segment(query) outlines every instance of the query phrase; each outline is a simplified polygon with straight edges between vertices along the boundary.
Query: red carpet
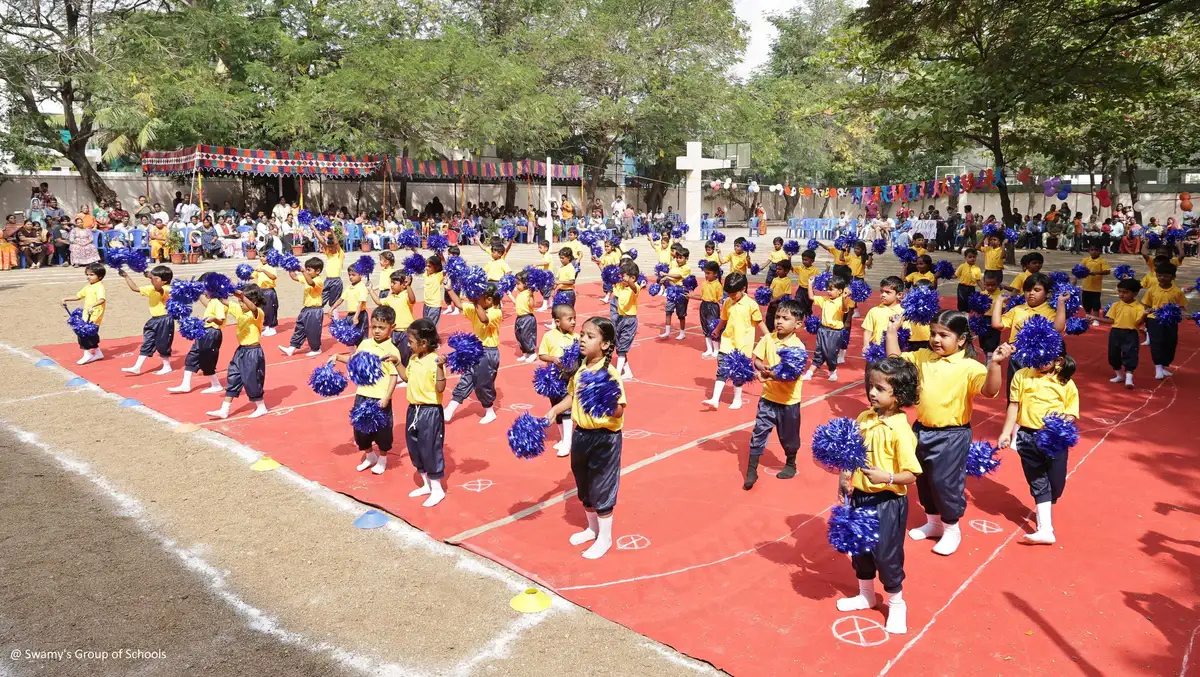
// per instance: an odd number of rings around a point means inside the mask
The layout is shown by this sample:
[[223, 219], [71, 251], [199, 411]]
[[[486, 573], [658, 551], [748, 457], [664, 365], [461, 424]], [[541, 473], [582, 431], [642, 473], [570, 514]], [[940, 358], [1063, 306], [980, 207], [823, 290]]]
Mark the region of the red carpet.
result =
[[[521, 411], [543, 414], [548, 404], [531, 390], [532, 365], [517, 364], [511, 316], [506, 317], [496, 424], [478, 426], [479, 405], [470, 398], [447, 428], [448, 499], [432, 510], [406, 495], [414, 485], [412, 467], [401, 445], [383, 477], [353, 471], [359, 458], [348, 424], [349, 396], [322, 401], [305, 384], [318, 359], [286, 358], [273, 347], [290, 339], [291, 321], [264, 342], [269, 362], [265, 399], [273, 414], [257, 420], [244, 419], [252, 407], [240, 398], [230, 421], [209, 422], [203, 412], [218, 405], [218, 395], [167, 395], [182, 374], [128, 376], [118, 369], [133, 362], [141, 337], [103, 341], [108, 360], [78, 368], [75, 343], [40, 347], [42, 352], [109, 391], [134, 398], [175, 419], [202, 424], [262, 451], [306, 477], [389, 511], [440, 539], [450, 540], [523, 573], [585, 607], [736, 675], [814, 674], [977, 675], [1179, 675], [1200, 623], [1200, 505], [1190, 489], [1200, 483], [1200, 457], [1183, 422], [1197, 398], [1196, 330], [1184, 327], [1176, 378], [1157, 383], [1145, 349], [1135, 392], [1108, 383], [1104, 327], [1067, 341], [1081, 368], [1076, 378], [1082, 397], [1081, 442], [1071, 451], [1072, 476], [1054, 517], [1059, 543], [1049, 547], [1022, 546], [1018, 535], [1033, 507], [1015, 452], [1007, 452], [997, 475], [968, 481], [969, 506], [962, 549], [949, 559], [933, 555], [925, 543], [908, 543], [905, 590], [909, 611], [909, 635], [888, 637], [882, 630], [883, 610], [840, 615], [833, 600], [856, 589], [850, 563], [825, 542], [827, 510], [836, 499], [836, 479], [806, 461], [792, 481], [775, 479], [783, 455], [773, 437], [763, 461], [768, 470], [751, 493], [740, 489], [758, 388], [740, 411], [729, 411], [730, 389], [716, 412], [699, 405], [711, 390], [716, 363], [698, 358], [704, 344], [694, 325], [685, 341], [661, 340], [662, 299], [642, 303], [641, 328], [630, 360], [637, 380], [629, 383], [622, 479], [614, 531], [619, 545], [596, 563], [582, 559], [566, 538], [585, 522], [566, 460], [548, 454], [527, 462], [513, 457], [503, 436]], [[831, 416], [855, 416], [866, 407], [860, 381], [863, 361], [851, 358], [836, 384], [819, 377], [805, 385], [802, 439]], [[995, 439], [1003, 421], [1003, 397], [978, 404], [974, 422], [977, 439]], [[583, 288], [579, 306], [581, 318], [608, 312], [595, 289]], [[466, 327], [461, 317], [442, 317], [443, 335]], [[177, 339], [177, 367], [191, 343]], [[856, 327], [850, 355], [859, 354], [861, 333]], [[345, 350], [326, 336], [325, 354]], [[402, 391], [395, 396], [398, 416], [405, 410]], [[235, 348], [227, 337], [221, 365]], [[922, 520], [914, 497], [912, 521]]]

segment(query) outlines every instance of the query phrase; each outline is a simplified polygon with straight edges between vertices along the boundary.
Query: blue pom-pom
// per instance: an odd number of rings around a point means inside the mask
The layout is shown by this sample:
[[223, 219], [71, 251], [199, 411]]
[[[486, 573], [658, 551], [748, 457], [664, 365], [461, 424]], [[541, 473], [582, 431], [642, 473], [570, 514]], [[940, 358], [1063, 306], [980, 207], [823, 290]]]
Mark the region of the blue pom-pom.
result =
[[698, 281], [694, 275], [690, 275], [682, 279], [682, 286], [685, 291], [689, 293], [695, 291], [698, 287]]
[[832, 507], [828, 527], [828, 542], [837, 552], [853, 555], [861, 555], [869, 553], [878, 545], [880, 524], [877, 510], [869, 507], [855, 508], [836, 504]]
[[414, 229], [406, 229], [399, 232], [396, 239], [400, 248], [408, 249], [420, 247], [421, 235]]
[[503, 295], [507, 294], [515, 289], [516, 285], [516, 276], [510, 273], [506, 273], [496, 282], [497, 292]]
[[112, 267], [119, 269], [125, 263], [127, 255], [130, 250], [122, 247], [123, 248], [111, 248], [106, 251], [105, 259], [107, 264]]
[[506, 241], [512, 241], [516, 239], [517, 230], [515, 226], [511, 225], [504, 225], [499, 230], [499, 236]]
[[887, 249], [887, 241], [882, 238], [877, 238], [872, 243], [872, 249], [875, 254], [880, 255], [884, 254]]
[[379, 401], [371, 399], [366, 399], [353, 407], [350, 412], [350, 421], [354, 430], [367, 435], [373, 435], [388, 426], [387, 412], [379, 406]]
[[578, 241], [584, 245], [590, 247], [597, 242], [598, 235], [595, 231], [585, 230], [578, 234]]
[[1091, 271], [1085, 264], [1077, 264], [1071, 269], [1072, 276], [1078, 279], [1083, 279], [1088, 277], [1091, 275]]
[[1007, 312], [1025, 303], [1026, 300], [1024, 295], [1017, 295], [1006, 298], [1004, 308], [1004, 312]]
[[1167, 229], [1164, 234], [1164, 239], [1166, 243], [1173, 244], [1186, 237], [1186, 232], [1182, 229]]
[[974, 335], [978, 337], [984, 336], [987, 332], [991, 330], [990, 316], [973, 314], [969, 316], [968, 324], [969, 328]]
[[638, 257], [638, 250], [635, 248], [629, 248], [623, 253], [627, 256], [632, 260], [636, 260]]
[[368, 277], [374, 272], [375, 262], [373, 258], [369, 255], [363, 253], [350, 268], [361, 276]]
[[893, 252], [901, 262], [907, 264], [916, 262], [917, 254], [914, 248], [907, 247], [894, 247]]
[[654, 283], [649, 285], [647, 291], [650, 296], [657, 296], [661, 294], [663, 286], [659, 283]]
[[466, 332], [455, 332], [449, 338], [446, 343], [453, 351], [446, 357], [446, 363], [452, 372], [462, 374], [474, 369], [483, 357], [484, 351], [482, 343], [474, 334]]
[[823, 292], [827, 291], [829, 282], [832, 280], [832, 273], [825, 271], [812, 278], [810, 284], [813, 291]]
[[287, 272], [300, 272], [302, 268], [302, 265], [300, 261], [296, 256], [288, 254], [283, 256], [280, 261], [280, 268]]
[[670, 269], [669, 264], [664, 263], [656, 264], [654, 269], [656, 274], [660, 275], [664, 275], [668, 273]]
[[1075, 317], [1071, 317], [1066, 320], [1065, 328], [1065, 332], [1070, 335], [1079, 335], [1088, 331], [1091, 326], [1091, 322], [1085, 318]]
[[1061, 285], [1054, 288], [1048, 298], [1048, 304], [1057, 311], [1059, 303], [1058, 296], [1065, 291], [1069, 293], [1069, 297], [1065, 303], [1066, 315], [1069, 317], [1077, 313], [1082, 304], [1082, 289], [1074, 285]]
[[1052, 288], [1058, 287], [1062, 285], [1069, 285], [1071, 281], [1069, 275], [1062, 271], [1053, 271], [1048, 275]]
[[751, 241], [747, 240], [743, 242], [742, 247], [743, 252], [749, 253], [753, 253], [756, 249], [756, 244]]
[[544, 295], [554, 286], [555, 276], [552, 271], [544, 269], [527, 267], [527, 278], [530, 288], [535, 289], [542, 290]]
[[310, 211], [306, 209], [300, 209], [297, 214], [297, 222], [303, 226], [309, 226], [313, 220], [314, 217]]
[[936, 287], [916, 286], [906, 292], [901, 302], [907, 320], [920, 324], [927, 324], [931, 323], [940, 310], [940, 300]]
[[1133, 266], [1126, 264], [1122, 264], [1115, 267], [1112, 272], [1113, 276], [1118, 280], [1133, 279], [1136, 274]]
[[435, 233], [427, 236], [427, 248], [436, 252], [443, 252], [449, 245], [448, 239], [444, 236], [440, 234]]
[[1066, 418], [1059, 414], [1049, 414], [1043, 417], [1043, 428], [1036, 434], [1036, 442], [1038, 447], [1049, 456], [1054, 457], [1066, 452], [1078, 443], [1079, 439], [1078, 429], [1075, 421]]
[[855, 420], [845, 417], [836, 417], [815, 428], [811, 445], [815, 462], [828, 470], [836, 472], [857, 470], [866, 466], [866, 450], [862, 435]]
[[234, 291], [234, 286], [230, 278], [220, 273], [210, 272], [205, 277], [205, 292], [210, 298], [224, 300]]
[[460, 229], [460, 234], [464, 242], [471, 242], [479, 235], [478, 230], [474, 225], [468, 224], [463, 224]]
[[854, 279], [849, 286], [849, 291], [851, 299], [857, 303], [862, 303], [869, 299], [872, 293], [870, 285], [864, 280]]
[[553, 296], [552, 305], [573, 305], [573, 300], [570, 294], [565, 291], [559, 291]]
[[567, 393], [567, 385], [559, 368], [552, 364], [545, 364], [535, 369], [533, 375], [533, 386], [536, 393], [552, 400], [558, 400], [564, 398]]
[[1050, 364], [1061, 355], [1063, 348], [1062, 339], [1050, 320], [1040, 315], [1035, 315], [1028, 318], [1018, 333], [1014, 344], [1015, 350], [1013, 355], [1022, 366], [1027, 367], [1039, 368]]
[[968, 311], [982, 315], [986, 315], [990, 313], [993, 301], [992, 297], [985, 293], [979, 292], [973, 292], [968, 299]]
[[900, 349], [903, 352], [908, 352], [910, 348], [911, 333], [911, 329], [903, 327], [897, 328], [897, 338]]
[[404, 271], [407, 275], [414, 276], [425, 273], [427, 269], [427, 261], [425, 257], [418, 253], [413, 253], [404, 259], [403, 264]]
[[806, 244], [806, 248], [809, 250], [815, 251], [821, 248], [821, 245], [819, 240], [815, 238], [810, 238]]
[[613, 285], [621, 281], [623, 275], [619, 266], [615, 265], [604, 266], [601, 272], [601, 278], [604, 283], [608, 285]]
[[761, 272], [761, 268], [759, 264], [755, 263], [750, 266], [749, 270], [751, 275], [757, 275]]
[[799, 379], [807, 368], [809, 363], [809, 353], [802, 347], [790, 346], [779, 349], [778, 354], [780, 361], [773, 369], [774, 378], [780, 381], [790, 382]]
[[1191, 315], [1191, 319], [1195, 322], [1198, 327], [1200, 327], [1200, 312], [1196, 312]]
[[789, 257], [797, 255], [800, 250], [800, 245], [798, 241], [792, 240], [788, 240], [783, 245], [782, 249]]
[[994, 236], [1003, 238], [1003, 232], [1001, 228], [998, 224], [993, 223], [985, 225], [982, 231], [982, 236], [984, 240], [990, 237]]
[[676, 227], [671, 230], [671, 234], [673, 238], [677, 239], [681, 239], [683, 237], [684, 231], [681, 227]]
[[447, 277], [453, 282], [458, 282], [469, 268], [468, 264], [459, 256], [450, 256], [445, 262], [444, 267], [444, 271]]
[[810, 315], [805, 317], [804, 324], [805, 329], [809, 334], [816, 335], [822, 325], [820, 317], [816, 315]]
[[648, 282], [647, 278], [643, 275], [639, 275], [636, 281], [639, 287], [643, 287], [647, 286]]
[[726, 375], [733, 383], [735, 387], [739, 387], [755, 379], [756, 370], [750, 357], [743, 353], [735, 350], [723, 356], [725, 363], [725, 369]]
[[834, 248], [838, 250], [842, 250], [850, 248], [854, 242], [854, 238], [848, 235], [840, 235], [835, 238], [834, 244]]
[[1146, 234], [1147, 248], [1152, 250], [1160, 247], [1162, 243], [1161, 237], [1156, 233], [1150, 232]]
[[167, 314], [175, 320], [181, 320], [191, 315], [192, 311], [192, 307], [191, 303], [174, 299], [169, 299], [165, 305]]
[[350, 317], [346, 317], [338, 320], [331, 321], [329, 325], [329, 331], [332, 337], [340, 343], [349, 346], [357, 346], [363, 338], [362, 333], [355, 325]]
[[686, 289], [679, 285], [669, 285], [665, 287], [666, 308], [667, 312], [673, 312], [678, 305], [686, 299], [687, 295]]
[[545, 448], [545, 430], [548, 424], [544, 419], [537, 418], [526, 412], [517, 418], [508, 432], [507, 436], [510, 449], [516, 457], [524, 459], [535, 458], [543, 453]]
[[985, 441], [977, 441], [970, 444], [966, 464], [966, 471], [969, 476], [976, 477], [982, 477], [996, 471], [1002, 461], [996, 447]]
[[332, 364], [326, 364], [314, 369], [308, 382], [313, 392], [323, 397], [331, 397], [341, 395], [347, 386], [349, 380]]
[[577, 340], [563, 349], [563, 353], [559, 359], [559, 367], [563, 374], [570, 374], [576, 371], [581, 363], [581, 348]]
[[872, 363], [886, 358], [886, 349], [882, 344], [876, 343], [869, 343], [865, 348], [863, 352], [863, 356], [866, 362]]
[[273, 248], [268, 248], [264, 254], [263, 259], [268, 266], [273, 267], [281, 267], [281, 263], [283, 256], [281, 252]]
[[198, 301], [201, 295], [206, 294], [206, 287], [204, 283], [196, 280], [179, 280], [173, 282], [170, 289], [169, 298], [176, 301], [190, 305]]
[[311, 226], [317, 230], [323, 232], [327, 232], [333, 228], [333, 224], [330, 219], [321, 214], [312, 219]]
[[954, 277], [956, 270], [951, 262], [944, 260], [939, 260], [934, 266], [933, 271], [936, 278], [946, 280], [951, 279]]
[[602, 257], [604, 253], [602, 245], [597, 244], [593, 244], [590, 248], [590, 252], [593, 258], [597, 258]]
[[463, 295], [470, 299], [475, 299], [483, 296], [487, 291], [489, 283], [486, 272], [481, 268], [472, 265], [461, 277], [459, 281]]
[[1166, 303], [1154, 311], [1154, 318], [1160, 326], [1167, 327], [1173, 327], [1178, 325], [1183, 319], [1183, 309], [1178, 305], [1174, 303]]
[[850, 326], [846, 325], [841, 331], [841, 349], [846, 349], [849, 345], [851, 338], [851, 333]]
[[578, 260], [577, 260], [572, 263], [573, 268], [575, 271], [576, 275], [582, 274], [581, 273], [581, 266]]
[[655, 232], [650, 234], [650, 239], [654, 242], [659, 242], [661, 238], [659, 233]]
[[70, 311], [67, 324], [79, 338], [87, 339], [98, 336], [99, 330], [98, 325], [88, 321], [83, 318], [82, 308], [78, 308]]
[[254, 271], [253, 267], [248, 264], [241, 264], [236, 267], [235, 273], [237, 278], [243, 281], [248, 281], [252, 278]]
[[357, 386], [369, 386], [374, 384], [385, 376], [381, 359], [372, 353], [362, 351], [358, 351], [351, 356], [347, 364], [347, 370], [350, 378]]
[[575, 396], [584, 412], [593, 417], [611, 416], [618, 406], [621, 393], [620, 385], [606, 369], [598, 371], [584, 370], [579, 373]]
[[149, 262], [149, 258], [145, 253], [138, 250], [129, 249], [126, 253], [124, 261], [127, 266], [132, 270], [139, 273], [143, 273], [148, 268]]
[[754, 299], [757, 304], [761, 306], [766, 306], [771, 302], [772, 296], [771, 288], [764, 286], [759, 286], [754, 293]]
[[194, 341], [203, 338], [206, 332], [204, 321], [201, 319], [190, 315], [179, 320], [179, 326], [180, 334], [184, 339]]
[[1019, 239], [1019, 234], [1017, 230], [1013, 228], [1009, 227], [1004, 229], [1003, 234], [1004, 237], [1007, 241], [1015, 243]]
[[713, 231], [710, 236], [710, 238], [713, 242], [717, 244], [723, 244], [726, 240], [726, 236], [723, 232], [717, 231]]

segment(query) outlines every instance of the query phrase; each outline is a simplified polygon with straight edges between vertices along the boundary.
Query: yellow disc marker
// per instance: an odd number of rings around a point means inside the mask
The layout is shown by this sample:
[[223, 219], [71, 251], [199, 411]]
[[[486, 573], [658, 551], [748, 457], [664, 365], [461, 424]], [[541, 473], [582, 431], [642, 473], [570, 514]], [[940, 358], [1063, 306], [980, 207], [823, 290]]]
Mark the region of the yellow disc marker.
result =
[[273, 470], [282, 466], [278, 461], [268, 457], [264, 457], [252, 464], [251, 469], [257, 472], [263, 472]]
[[535, 588], [529, 588], [512, 598], [510, 605], [512, 609], [522, 613], [537, 613], [547, 610], [551, 605], [551, 599], [548, 594]]
[[174, 431], [176, 433], [191, 433], [199, 430], [199, 426], [195, 424], [189, 423], [182, 423], [175, 426]]

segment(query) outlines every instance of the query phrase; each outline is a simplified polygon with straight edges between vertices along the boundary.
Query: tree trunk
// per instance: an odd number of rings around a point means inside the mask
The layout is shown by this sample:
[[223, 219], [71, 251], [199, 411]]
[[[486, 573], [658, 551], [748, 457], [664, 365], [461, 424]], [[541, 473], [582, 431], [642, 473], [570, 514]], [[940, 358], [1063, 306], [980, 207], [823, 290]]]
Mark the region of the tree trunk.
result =
[[[1129, 189], [1131, 206], [1138, 204], [1138, 194], [1139, 190], [1136, 175], [1137, 167], [1137, 163], [1128, 156], [1124, 156], [1125, 166], [1124, 173], [1126, 183]], [[1142, 223], [1142, 213], [1134, 207], [1134, 218], [1137, 223]]]
[[591, 151], [585, 157], [587, 175], [585, 183], [586, 201], [584, 216], [591, 216], [590, 206], [596, 197], [596, 190], [601, 176], [607, 164], [607, 160], [612, 147], [611, 141], [602, 147], [592, 147]]
[[648, 187], [643, 193], [645, 200], [646, 211], [653, 213], [663, 211], [662, 206], [667, 187], [666, 183], [658, 182], [651, 182]]
[[820, 211], [817, 218], [824, 218], [829, 205], [829, 199], [827, 193], [825, 197]]
[[[1000, 126], [999, 119], [994, 117], [991, 121], [991, 136], [992, 148], [996, 170], [1004, 175], [1005, 160], [1000, 133]], [[998, 181], [997, 186], [1001, 204], [1002, 216], [1001, 223], [1016, 228], [1021, 224], [1014, 224], [1012, 206], [1008, 190], [1007, 181]], [[1015, 248], [1015, 242], [1008, 241], [1005, 247], [1005, 265], [1016, 265]]]
[[800, 194], [797, 189], [796, 195], [785, 195], [784, 198], [785, 201], [784, 220], [791, 219], [800, 199]]
[[81, 177], [93, 195], [97, 203], [102, 199], [112, 202], [116, 199], [116, 193], [106, 183], [86, 156], [84, 144], [69, 143], [64, 150], [64, 155], [78, 171]]
[[517, 182], [511, 179], [505, 182], [505, 197], [504, 201], [506, 209], [512, 209], [515, 205], [517, 189]]

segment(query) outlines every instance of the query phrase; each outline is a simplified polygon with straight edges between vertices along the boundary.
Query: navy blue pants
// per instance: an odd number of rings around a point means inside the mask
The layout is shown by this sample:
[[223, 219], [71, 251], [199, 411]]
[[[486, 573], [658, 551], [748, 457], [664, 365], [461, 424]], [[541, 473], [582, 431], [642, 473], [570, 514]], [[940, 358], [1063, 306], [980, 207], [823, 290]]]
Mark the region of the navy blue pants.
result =
[[957, 310], [961, 312], [969, 312], [969, 299], [976, 290], [975, 286], [963, 284], [957, 285]]
[[764, 319], [765, 324], [770, 332], [775, 332], [775, 318], [778, 307], [778, 300], [774, 299], [768, 304]]
[[813, 303], [807, 287], [799, 286], [796, 290], [794, 297], [800, 304], [803, 316], [807, 316], [812, 314]]
[[278, 295], [275, 288], [262, 289], [264, 301], [264, 327], [271, 328], [278, 326], [278, 318], [279, 302]]
[[842, 347], [842, 330], [821, 326], [816, 337], [816, 349], [813, 354], [811, 366], [817, 368], [827, 363], [828, 371], [833, 372], [837, 370], [838, 354]]
[[1097, 313], [1102, 309], [1101, 298], [1101, 292], [1083, 291], [1081, 297], [1081, 304], [1085, 313]]
[[425, 405], [409, 404], [406, 416], [406, 444], [414, 467], [422, 474], [427, 475], [430, 479], [441, 480], [445, 475], [444, 457], [444, 419], [442, 405]]
[[1108, 341], [1108, 360], [1110, 367], [1116, 370], [1125, 369], [1131, 372], [1137, 369], [1139, 361], [1140, 338], [1137, 329], [1120, 329], [1114, 328], [1110, 330]]
[[1000, 330], [990, 328], [983, 334], [979, 338], [980, 347], [984, 353], [993, 353], [999, 345], [1001, 336]]
[[615, 294], [612, 294], [609, 301], [609, 315], [610, 321], [616, 324], [619, 313], [618, 310], [617, 298]]
[[869, 553], [854, 555], [851, 559], [858, 580], [874, 580], [877, 574], [887, 594], [901, 593], [904, 577], [904, 544], [909, 507], [907, 498], [886, 490], [875, 493], [855, 491], [851, 496], [852, 508], [872, 508], [876, 510], [879, 520], [879, 541]]
[[195, 341], [186, 356], [184, 367], [185, 371], [211, 376], [215, 374], [219, 353], [223, 338], [222, 332], [219, 328], [207, 327], [203, 336]]
[[333, 277], [325, 280], [324, 286], [322, 292], [322, 306], [327, 306], [331, 307], [336, 301], [340, 299], [343, 293], [343, 280], [339, 277]]
[[435, 326], [439, 323], [442, 309], [439, 307], [433, 307], [428, 305], [424, 305], [422, 318], [432, 322]]
[[[382, 452], [386, 453], [393, 448], [393, 429], [394, 423], [392, 407], [390, 400], [388, 406], [382, 409], [386, 413], [387, 424], [371, 435], [352, 428], [355, 442], [359, 450], [366, 452], [371, 450], [373, 444]], [[371, 402], [378, 407], [379, 399], [356, 394], [354, 401], [354, 407], [365, 401]]]
[[99, 347], [100, 342], [98, 332], [96, 335], [87, 337], [77, 336], [77, 341], [80, 348], [86, 350], [92, 350]]
[[306, 307], [301, 310], [296, 320], [293, 333], [290, 342], [291, 347], [299, 348], [307, 341], [311, 352], [320, 351], [321, 347], [322, 337], [323, 309], [319, 307]]
[[407, 367], [412, 353], [409, 338], [406, 330], [397, 330], [392, 333], [392, 342], [399, 352], [401, 357], [401, 364]]
[[630, 350], [635, 339], [639, 323], [638, 316], [634, 315], [619, 315], [615, 323], [616, 339], [616, 353], [621, 356], [626, 356]]
[[255, 344], [248, 346], [239, 346], [232, 357], [227, 370], [227, 383], [225, 395], [230, 398], [236, 398], [241, 392], [244, 386], [248, 399], [252, 402], [257, 402], [263, 400], [266, 366], [265, 357], [260, 345]]
[[500, 363], [499, 349], [492, 347], [484, 347], [482, 357], [473, 370], [467, 372], [462, 375], [452, 394], [452, 399], [460, 404], [474, 391], [482, 406], [489, 408], [494, 404], [496, 397], [495, 382]]
[[668, 304], [666, 307], [666, 319], [669, 324], [670, 319], [673, 313], [681, 322], [686, 320], [686, 318], [689, 302], [688, 297], [684, 296], [673, 305]]
[[587, 429], [577, 428], [572, 437], [570, 460], [579, 498], [586, 509], [593, 510], [601, 517], [611, 514], [616, 503], [620, 477], [622, 442], [622, 432], [603, 429]]
[[800, 447], [800, 403], [787, 405], [760, 398], [754, 426], [750, 441], [750, 455], [759, 455], [763, 453], [772, 429], [776, 431], [780, 444], [788, 456], [796, 455]]
[[515, 336], [522, 353], [526, 355], [536, 353], [537, 347], [537, 321], [532, 313], [518, 316], [514, 325], [514, 330]]
[[916, 481], [919, 500], [926, 514], [940, 516], [945, 524], [956, 524], [964, 513], [966, 506], [965, 493], [966, 461], [971, 441], [971, 429], [969, 425], [938, 428], [927, 427], [918, 422], [912, 426], [917, 438], [916, 454], [922, 470]]
[[1056, 503], [1064, 491], [1068, 468], [1068, 453], [1065, 451], [1055, 456], [1048, 455], [1038, 447], [1036, 440], [1038, 430], [1020, 426], [1016, 433], [1013, 445], [1020, 456], [1023, 471], [1035, 503], [1051, 502]]
[[1153, 318], [1147, 318], [1146, 325], [1149, 338], [1152, 361], [1156, 365], [1164, 367], [1170, 366], [1174, 360], [1178, 341], [1178, 325], [1166, 327]]
[[720, 306], [718, 303], [709, 301], [701, 301], [699, 311], [701, 327], [706, 337], [713, 338], [712, 333], [718, 325], [720, 321]]
[[173, 319], [168, 315], [150, 317], [143, 327], [143, 341], [139, 352], [140, 356], [149, 357], [156, 353], [164, 358], [169, 358], [172, 354], [172, 346], [175, 328]]
[[369, 319], [369, 314], [367, 310], [362, 310], [355, 314], [354, 315], [354, 322], [355, 326], [359, 331], [364, 339], [370, 336]]

